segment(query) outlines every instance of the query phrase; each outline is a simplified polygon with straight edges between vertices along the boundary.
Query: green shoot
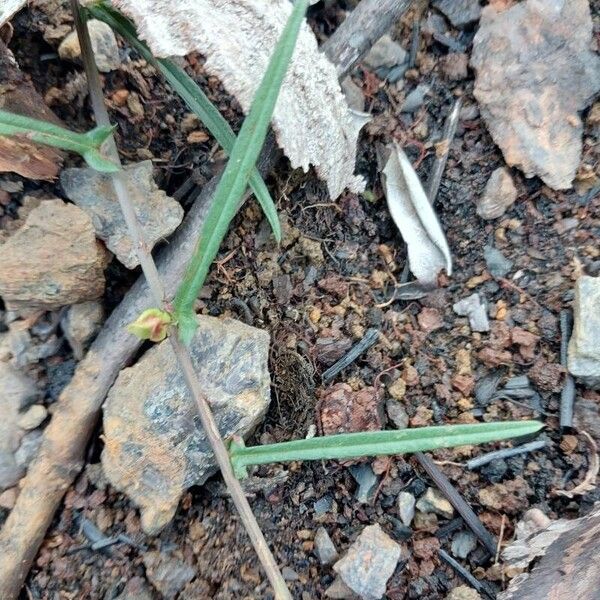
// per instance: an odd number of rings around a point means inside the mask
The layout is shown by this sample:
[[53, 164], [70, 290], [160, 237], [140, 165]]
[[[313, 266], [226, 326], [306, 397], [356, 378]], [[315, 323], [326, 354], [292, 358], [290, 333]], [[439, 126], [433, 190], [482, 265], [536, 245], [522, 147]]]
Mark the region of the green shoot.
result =
[[105, 140], [112, 134], [112, 127], [97, 127], [86, 133], [77, 133], [48, 122], [0, 110], [0, 136], [23, 136], [34, 142], [39, 143], [80, 154], [86, 161], [90, 167], [103, 172], [117, 172], [120, 168], [101, 154], [100, 149]]
[[210, 266], [216, 255], [230, 223], [237, 211], [251, 172], [254, 167], [265, 139], [281, 85], [283, 81], [309, 0], [297, 0], [273, 53], [266, 71], [255, 95], [249, 114], [245, 119], [231, 153], [229, 160], [217, 187], [214, 199], [201, 232], [198, 246], [190, 262], [174, 300], [175, 316], [178, 323], [180, 337], [185, 344], [189, 344], [197, 327], [197, 323], [194, 311], [194, 303], [209, 271]]
[[241, 439], [237, 438], [232, 441], [229, 448], [231, 462], [237, 478], [247, 477], [246, 467], [251, 465], [295, 461], [332, 459], [341, 460], [372, 456], [395, 455], [427, 451], [436, 449], [479, 444], [532, 434], [540, 430], [544, 425], [537, 421], [506, 421], [508, 422], [437, 426], [399, 430], [373, 431], [325, 436], [280, 443], [246, 447]]
[[[196, 83], [184, 70], [169, 59], [155, 58], [147, 46], [137, 36], [135, 27], [132, 22], [105, 2], [100, 2], [87, 7], [88, 11], [97, 19], [105, 22], [117, 32], [147, 61], [155, 66], [176, 92], [205, 125], [229, 156], [235, 143], [235, 135], [230, 126]], [[269, 223], [278, 242], [281, 240], [281, 229], [276, 207], [258, 170], [254, 168], [250, 175], [249, 184]]]

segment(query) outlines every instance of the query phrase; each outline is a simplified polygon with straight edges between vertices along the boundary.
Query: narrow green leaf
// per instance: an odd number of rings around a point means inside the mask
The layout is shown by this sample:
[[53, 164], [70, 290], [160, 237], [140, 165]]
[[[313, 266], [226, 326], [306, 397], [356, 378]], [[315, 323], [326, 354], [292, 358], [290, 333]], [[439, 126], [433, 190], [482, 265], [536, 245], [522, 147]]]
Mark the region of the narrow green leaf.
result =
[[474, 445], [517, 437], [535, 433], [542, 428], [543, 424], [537, 421], [510, 421], [506, 422], [439, 426], [399, 430], [372, 431], [311, 438], [275, 444], [246, 447], [242, 440], [233, 440], [229, 446], [230, 457], [236, 476], [243, 477], [246, 466], [280, 462], [332, 459], [342, 460], [370, 456], [395, 455], [468, 445]]
[[97, 127], [86, 133], [75, 132], [45, 121], [27, 117], [6, 111], [0, 109], [0, 135], [9, 136], [23, 136], [32, 141], [80, 154], [92, 168], [104, 172], [113, 172], [119, 170], [118, 165], [103, 157], [100, 151], [102, 144], [112, 134], [112, 127]]
[[[149, 49], [138, 37], [133, 23], [105, 2], [100, 2], [88, 7], [89, 12], [97, 19], [104, 21], [122, 36], [146, 60], [154, 65], [188, 106], [206, 126], [227, 154], [231, 153], [236, 137], [228, 123], [196, 83], [184, 70], [169, 59], [155, 58]], [[265, 183], [256, 167], [250, 175], [249, 184], [269, 223], [277, 241], [281, 242], [281, 228], [276, 208]]]
[[243, 123], [227, 164], [217, 188], [213, 202], [200, 236], [199, 244], [189, 264], [174, 301], [175, 315], [179, 324], [179, 332], [183, 342], [189, 344], [197, 326], [193, 308], [195, 300], [205, 280], [211, 264], [217, 254], [221, 242], [227, 231], [229, 224], [237, 212], [238, 206], [265, 139], [269, 124], [286, 71], [293, 52], [301, 24], [308, 4], [308, 0], [298, 0], [278, 41], [266, 71], [256, 93], [249, 113]]

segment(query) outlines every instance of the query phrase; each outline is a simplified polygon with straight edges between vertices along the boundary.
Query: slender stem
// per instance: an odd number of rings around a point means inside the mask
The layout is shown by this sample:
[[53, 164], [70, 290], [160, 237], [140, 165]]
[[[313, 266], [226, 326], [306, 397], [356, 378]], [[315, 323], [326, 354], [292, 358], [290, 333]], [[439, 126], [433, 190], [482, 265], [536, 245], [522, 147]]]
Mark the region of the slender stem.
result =
[[[213, 415], [197, 378], [188, 349], [180, 343], [178, 333], [173, 331], [169, 338], [189, 389], [196, 403], [203, 428], [212, 448], [226, 485], [252, 543], [273, 588], [277, 599], [288, 600], [292, 598], [248, 502], [241, 486], [234, 474], [226, 447], [221, 437]], [[155, 302], [160, 306], [165, 300], [164, 289], [156, 266], [144, 238], [132, 204], [129, 198], [122, 171], [111, 175], [114, 188], [130, 234], [134, 242], [142, 268]], [[90, 92], [91, 102], [98, 125], [110, 124], [108, 113], [106, 109], [99, 75], [95, 63], [87, 26], [77, 0], [70, 0], [74, 16]], [[118, 154], [114, 137], [110, 136], [109, 149], [118, 161]]]

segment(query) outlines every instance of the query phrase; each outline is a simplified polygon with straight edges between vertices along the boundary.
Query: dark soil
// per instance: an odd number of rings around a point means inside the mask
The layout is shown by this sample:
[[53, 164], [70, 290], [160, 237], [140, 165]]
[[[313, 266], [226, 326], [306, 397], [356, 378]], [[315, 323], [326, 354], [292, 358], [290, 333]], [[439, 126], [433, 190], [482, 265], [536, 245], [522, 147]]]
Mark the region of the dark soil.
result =
[[[439, 63], [449, 49], [422, 34], [416, 68], [408, 72], [402, 89], [359, 67], [352, 77], [362, 87], [373, 119], [363, 134], [356, 168], [368, 181], [365, 195], [346, 194], [333, 203], [312, 173], [292, 172], [283, 160], [269, 180], [286, 228], [282, 248], [276, 248], [254, 200], [246, 205], [237, 218], [202, 294], [202, 311], [214, 315], [230, 315], [271, 332], [273, 400], [267, 420], [250, 443], [301, 438], [319, 419], [318, 400], [327, 387], [343, 381], [356, 390], [375, 385], [382, 406], [389, 397], [385, 387], [402, 375], [408, 384], [403, 402], [412, 426], [500, 419], [542, 418], [549, 444], [543, 451], [496, 462], [473, 472], [457, 464], [496, 448], [491, 446], [434, 452], [433, 457], [493, 534], [509, 542], [520, 515], [535, 506], [552, 518], [584, 515], [600, 497], [597, 490], [573, 501], [551, 493], [582, 480], [588, 465], [585, 442], [561, 445], [557, 414], [561, 382], [542, 377], [560, 362], [559, 310], [571, 306], [573, 281], [581, 271], [598, 276], [600, 264], [597, 241], [600, 213], [600, 196], [556, 192], [513, 171], [520, 197], [503, 218], [485, 222], [476, 215], [475, 204], [493, 170], [504, 162], [478, 115], [472, 94], [473, 74], [463, 81], [447, 81]], [[136, 508], [87, 470], [68, 493], [29, 576], [23, 599], [114, 599], [132, 577], [145, 577], [144, 549], [119, 544], [111, 555], [75, 548], [85, 542], [75, 516], [85, 516], [107, 535], [125, 534], [147, 549], [176, 556], [195, 568], [197, 575], [178, 598], [270, 598], [264, 577], [218, 477], [185, 495], [175, 520], [156, 539], [142, 535]], [[367, 524], [377, 523], [409, 551], [388, 583], [387, 598], [439, 599], [463, 581], [437, 557], [437, 543], [450, 552], [451, 537], [466, 526], [461, 520], [430, 519], [407, 530], [397, 518], [396, 497], [402, 488], [419, 496], [431, 482], [413, 459], [396, 458], [385, 466], [375, 502], [360, 505], [355, 498], [356, 483], [345, 466], [329, 462], [261, 468], [262, 489], [253, 493], [252, 506], [280, 565], [287, 567], [294, 598], [321, 598], [334, 577], [330, 567], [321, 567], [313, 551], [314, 530], [324, 524], [341, 554]], [[423, 180], [427, 179], [443, 125], [455, 96], [462, 95], [466, 104], [435, 205], [453, 254], [455, 273], [439, 291], [420, 301], [392, 301], [395, 284], [405, 263], [405, 247], [389, 216], [378, 176], [375, 146], [396, 139], [406, 146]], [[187, 110], [153, 71], [123, 46], [130, 63], [103, 78], [123, 160], [154, 159], [158, 184], [173, 195], [189, 176], [200, 186], [212, 176], [224, 156], [213, 140], [191, 145], [179, 126]], [[16, 34], [10, 46], [42, 96], [52, 91], [52, 108], [70, 126], [84, 129], [91, 124], [89, 107], [83, 95], [70, 96], [66, 89], [82, 69], [57, 59], [56, 47], [42, 40], [43, 24], [24, 12], [15, 19]], [[500, 399], [479, 404], [471, 386], [500, 367], [501, 385], [512, 376], [530, 375], [539, 406]], [[465, 318], [456, 316], [451, 305], [477, 290], [491, 306], [491, 334], [472, 333]], [[319, 375], [371, 327], [381, 328], [381, 340], [326, 386]], [[205, 76], [200, 57], [189, 57], [189, 70], [236, 128], [242, 115], [214, 78]], [[501, 571], [480, 545], [462, 564], [498, 591], [506, 583]], [[45, 363], [40, 375], [49, 377], [48, 403], [74, 370], [71, 355], [65, 350]], [[113, 308], [136, 276], [113, 263], [110, 267], [106, 306]], [[514, 263], [505, 279], [491, 276], [482, 251], [491, 243]], [[340, 8], [316, 6], [310, 21], [322, 38], [342, 19]], [[418, 83], [430, 83], [433, 92], [414, 115], [400, 114], [397, 107]], [[515, 326], [540, 336], [533, 352], [510, 341]], [[422, 330], [418, 316], [424, 308], [436, 310], [443, 326], [431, 332]], [[62, 195], [58, 185], [23, 180], [24, 193]], [[409, 49], [413, 11], [392, 32], [396, 39]], [[584, 137], [583, 163], [594, 164], [599, 159], [589, 131]], [[137, 93], [144, 113], [135, 115], [122, 97]], [[102, 441], [97, 437], [89, 452], [90, 461], [97, 463]], [[15, 206], [0, 207], [3, 221], [16, 217]], [[454, 378], [468, 355], [471, 367], [461, 367], [467, 390]], [[468, 47], [474, 31], [453, 33]], [[272, 483], [270, 478], [288, 472], [285, 483]]]

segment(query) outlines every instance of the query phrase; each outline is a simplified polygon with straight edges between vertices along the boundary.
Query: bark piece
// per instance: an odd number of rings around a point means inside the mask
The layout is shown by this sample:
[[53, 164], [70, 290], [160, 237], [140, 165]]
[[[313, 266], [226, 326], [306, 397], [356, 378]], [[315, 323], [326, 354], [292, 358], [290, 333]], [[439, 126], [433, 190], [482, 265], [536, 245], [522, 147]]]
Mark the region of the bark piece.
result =
[[[113, 188], [110, 176], [96, 171], [90, 168], [70, 168], [63, 171], [61, 175], [61, 183], [69, 199], [90, 215], [97, 235], [127, 268], [132, 269], [139, 265], [139, 261]], [[126, 166], [127, 187], [143, 232], [146, 244], [150, 250], [161, 240], [169, 236], [183, 220], [183, 210], [180, 204], [158, 188], [153, 179], [153, 170], [151, 160]]]
[[538, 174], [546, 184], [555, 189], [566, 189], [571, 187], [579, 163], [582, 146], [582, 123], [578, 114], [589, 102], [600, 87], [600, 60], [590, 49], [592, 38], [592, 25], [588, 0], [575, 0], [556, 2], [552, 0], [527, 0], [502, 11], [503, 3], [491, 4], [482, 10], [479, 29], [474, 39], [471, 63], [477, 72], [474, 94], [480, 105], [481, 113], [494, 140], [501, 149], [508, 166], [518, 166], [528, 178]]
[[[126, 493], [141, 508], [142, 528], [149, 534], [155, 534], [170, 521], [174, 514], [181, 494], [191, 486], [201, 484], [218, 469], [205, 434], [196, 419], [197, 408], [189, 393], [170, 344], [162, 343], [151, 348], [136, 365], [122, 371], [109, 394], [104, 409], [105, 449], [101, 457], [106, 476], [116, 488]], [[246, 437], [264, 417], [270, 401], [270, 383], [267, 363], [268, 359], [269, 335], [265, 332], [231, 319], [222, 320], [199, 316], [199, 327], [190, 349], [199, 379], [203, 384], [222, 436], [228, 438], [235, 434]]]
[[[160, 57], [181, 56], [197, 50], [206, 56], [206, 71], [220, 78], [228, 92], [233, 94], [247, 114], [276, 42], [292, 9], [289, 0], [273, 0], [267, 3], [261, 0], [186, 0], [175, 3], [164, 0], [120, 0], [114, 4], [136, 21], [140, 37], [146, 41], [155, 55]], [[364, 190], [364, 181], [354, 171], [358, 133], [366, 121], [350, 111], [338, 83], [335, 67], [319, 51], [315, 37], [305, 23], [301, 29], [295, 50], [274, 111], [272, 123], [279, 143], [294, 168], [302, 167], [306, 172], [312, 164], [318, 175], [327, 182], [330, 195], [335, 199], [347, 188], [355, 192]]]
[[83, 210], [57, 199], [44, 201], [28, 215], [25, 224], [0, 247], [2, 258], [0, 262], [0, 294], [10, 310], [38, 308], [50, 310], [66, 305], [97, 298], [103, 294], [105, 284], [103, 271], [107, 254], [96, 240], [90, 217]]

